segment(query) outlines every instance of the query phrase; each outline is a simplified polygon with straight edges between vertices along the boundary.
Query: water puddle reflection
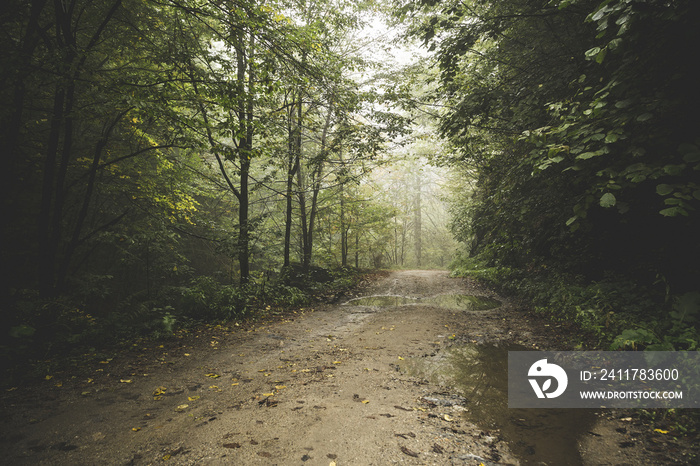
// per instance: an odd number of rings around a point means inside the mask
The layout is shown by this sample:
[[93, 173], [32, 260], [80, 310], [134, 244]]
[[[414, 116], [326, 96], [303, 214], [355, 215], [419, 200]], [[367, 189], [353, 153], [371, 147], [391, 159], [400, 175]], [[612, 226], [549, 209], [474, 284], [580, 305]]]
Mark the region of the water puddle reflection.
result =
[[385, 307], [400, 306], [412, 304], [417, 304], [419, 300], [415, 298], [411, 298], [400, 296], [370, 296], [350, 300], [345, 304], [359, 306], [370, 306]]
[[517, 345], [504, 346], [486, 345], [469, 345], [450, 348], [430, 357], [407, 359], [402, 361], [401, 368], [408, 374], [427, 379], [434, 383], [447, 387], [457, 395], [465, 398], [464, 407], [468, 409], [464, 414], [469, 421], [486, 430], [498, 429], [514, 455], [524, 464], [581, 465], [582, 460], [578, 451], [578, 440], [592, 428], [596, 418], [593, 410], [579, 409], [508, 409], [507, 404], [507, 354], [509, 350], [526, 350], [527, 348]]
[[439, 307], [444, 309], [470, 311], [484, 311], [494, 309], [500, 306], [502, 303], [495, 299], [479, 296], [459, 294], [448, 294], [425, 298], [411, 298], [403, 296], [372, 296], [353, 299], [344, 304], [359, 306], [384, 307], [411, 305], [415, 305], [419, 304]]

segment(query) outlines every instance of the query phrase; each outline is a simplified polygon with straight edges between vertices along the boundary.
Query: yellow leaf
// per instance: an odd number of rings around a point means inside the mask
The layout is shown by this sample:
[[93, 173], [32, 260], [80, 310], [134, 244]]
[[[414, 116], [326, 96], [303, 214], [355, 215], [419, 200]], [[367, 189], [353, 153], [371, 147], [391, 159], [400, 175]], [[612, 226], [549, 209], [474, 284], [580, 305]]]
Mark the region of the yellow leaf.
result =
[[139, 427], [135, 427], [131, 429], [133, 430], [131, 431], [137, 432], [141, 430], [141, 428]]
[[268, 397], [274, 396], [274, 392], [270, 393], [263, 393], [263, 396]]
[[161, 386], [154, 390], [153, 395], [154, 396], [159, 396], [165, 394], [165, 393], [167, 390], [167, 388], [163, 386]]
[[366, 400], [362, 400], [362, 403], [365, 404], [369, 403], [371, 401], [364, 399]]
[[162, 459], [165, 461], [168, 461], [171, 457], [171, 455], [169, 454], [165, 454], [167, 455], [164, 455]]
[[189, 357], [190, 355], [190, 353], [184, 353], [184, 356]]
[[400, 356], [398, 356], [399, 361], [400, 360], [404, 360], [404, 358]]
[[454, 419], [453, 418], [446, 414], [443, 417], [444, 420], [450, 422]]
[[199, 396], [191, 396], [193, 397], [188, 397], [188, 401], [195, 401], [199, 399], [201, 397]]
[[187, 404], [181, 404], [183, 405], [179, 405], [176, 409], [176, 411], [182, 411], [188, 408], [190, 406]]
[[239, 382], [235, 382], [235, 383], [230, 384], [233, 386], [238, 386], [239, 384]]
[[334, 364], [338, 365], [341, 364], [341, 361], [333, 361], [333, 365]]
[[130, 379], [120, 379], [120, 383], [132, 383], [132, 380]]
[[45, 378], [45, 380], [49, 380], [53, 378], [53, 376], [51, 375], [46, 375]]
[[281, 390], [287, 388], [286, 386], [282, 385], [279, 385], [275, 386], [276, 391], [277, 390]]
[[210, 373], [206, 374], [206, 376], [212, 378], [216, 378], [220, 377], [220, 375], [213, 373]]
[[669, 431], [660, 429], [654, 429], [654, 432], [657, 432], [663, 434], [668, 434]]

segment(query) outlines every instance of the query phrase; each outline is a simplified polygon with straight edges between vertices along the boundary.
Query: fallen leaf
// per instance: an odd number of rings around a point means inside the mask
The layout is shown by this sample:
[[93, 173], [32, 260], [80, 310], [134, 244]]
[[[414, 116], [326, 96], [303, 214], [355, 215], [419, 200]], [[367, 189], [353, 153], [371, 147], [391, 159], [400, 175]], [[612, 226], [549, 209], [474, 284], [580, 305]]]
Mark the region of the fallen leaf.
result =
[[444, 420], [449, 422], [453, 421], [453, 418], [450, 416], [446, 414], [443, 417]]
[[179, 405], [176, 409], [176, 411], [183, 411], [189, 407], [189, 405], [187, 404], [181, 404], [183, 405]]
[[51, 375], [46, 375], [45, 378], [45, 380], [49, 380], [53, 378], [53, 376]]
[[169, 454], [167, 454], [162, 457], [162, 458], [164, 461], [168, 461], [171, 457], [171, 455]]
[[365, 404], [369, 403], [371, 401], [364, 399], [366, 400], [362, 400], [362, 403]]
[[656, 428], [658, 429], [654, 429], [654, 433], [655, 432], [663, 434], [668, 434], [669, 432], [670, 431], [660, 429]]
[[156, 396], [163, 395], [167, 390], [167, 388], [163, 386], [161, 386], [154, 390], [153, 395]]
[[399, 361], [400, 360], [404, 360], [404, 358], [400, 356], [398, 356]]
[[191, 396], [193, 397], [188, 397], [188, 401], [195, 401], [199, 399], [201, 397], [199, 396]]
[[230, 384], [233, 386], [238, 386], [239, 384], [239, 382], [235, 382], [235, 383]]
[[335, 365], [341, 364], [341, 361], [333, 361], [333, 364], [337, 364]]
[[262, 396], [269, 397], [274, 396], [274, 392], [270, 392], [272, 393], [263, 393]]
[[131, 431], [137, 432], [141, 430], [141, 428], [139, 427], [135, 427], [131, 429], [133, 430]]
[[219, 378], [220, 376], [220, 375], [213, 373], [210, 373], [206, 374], [206, 377], [215, 378]]
[[409, 456], [416, 457], [416, 458], [419, 457], [419, 454], [410, 450], [406, 447], [405, 446], [401, 446], [400, 448], [403, 453]]
[[132, 380], [130, 379], [120, 379], [120, 383], [132, 383]]
[[287, 388], [286, 386], [282, 385], [279, 385], [275, 386], [276, 391], [277, 390], [281, 390]]

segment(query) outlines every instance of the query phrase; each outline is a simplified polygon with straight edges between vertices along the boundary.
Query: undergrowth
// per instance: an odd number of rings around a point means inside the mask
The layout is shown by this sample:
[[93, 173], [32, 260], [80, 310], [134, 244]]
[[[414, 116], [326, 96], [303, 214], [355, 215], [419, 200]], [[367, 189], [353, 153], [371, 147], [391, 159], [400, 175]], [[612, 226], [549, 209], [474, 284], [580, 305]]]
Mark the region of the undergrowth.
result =
[[577, 346], [606, 350], [697, 350], [700, 337], [695, 325], [700, 312], [700, 292], [691, 292], [676, 296], [672, 295], [661, 279], [653, 287], [643, 287], [630, 280], [610, 273], [599, 281], [592, 282], [570, 273], [549, 269], [545, 266], [520, 268], [489, 265], [484, 259], [476, 258], [458, 258], [451, 266], [452, 274], [456, 276], [470, 276], [520, 300], [528, 307], [554, 321], [574, 322], [586, 334], [593, 336], [593, 341], [579, 341]]
[[360, 271], [352, 269], [341, 269], [328, 272], [330, 278], [322, 284], [306, 277], [291, 285], [280, 277], [274, 278], [264, 274], [252, 277], [251, 282], [244, 286], [223, 283], [210, 276], [195, 277], [181, 286], [164, 287], [150, 296], [141, 292], [134, 293], [115, 303], [111, 303], [109, 294], [101, 301], [76, 299], [77, 294], [42, 300], [36, 292], [29, 290], [16, 290], [11, 304], [13, 312], [5, 315], [5, 330], [0, 336], [0, 372], [4, 374], [8, 384], [15, 377], [37, 372], [36, 368], [61, 359], [68, 361], [85, 354], [106, 354], [138, 340], [162, 340], [174, 338], [177, 331], [205, 324], [228, 324], [254, 321], [272, 313], [278, 313], [334, 296], [355, 286], [362, 276]]

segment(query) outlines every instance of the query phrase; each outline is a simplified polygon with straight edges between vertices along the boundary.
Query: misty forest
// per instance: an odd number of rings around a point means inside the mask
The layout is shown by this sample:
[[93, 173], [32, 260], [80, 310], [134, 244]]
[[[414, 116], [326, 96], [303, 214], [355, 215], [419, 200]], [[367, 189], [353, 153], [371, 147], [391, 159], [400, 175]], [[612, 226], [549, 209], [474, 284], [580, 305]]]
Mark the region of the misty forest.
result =
[[277, 310], [339, 295], [372, 269], [449, 268], [454, 276], [471, 276], [552, 320], [579, 327], [581, 348], [636, 350], [696, 350], [700, 337], [695, 324], [700, 311], [700, 89], [695, 68], [700, 59], [699, 2], [691, 0], [361, 0], [10, 0], [0, 11], [0, 124], [2, 160], [1, 315], [0, 356], [8, 387], [29, 374], [40, 378], [61, 359], [101, 355], [141, 338], [167, 339], [183, 328], [254, 320]]

